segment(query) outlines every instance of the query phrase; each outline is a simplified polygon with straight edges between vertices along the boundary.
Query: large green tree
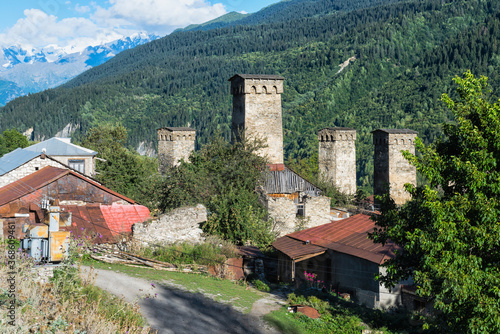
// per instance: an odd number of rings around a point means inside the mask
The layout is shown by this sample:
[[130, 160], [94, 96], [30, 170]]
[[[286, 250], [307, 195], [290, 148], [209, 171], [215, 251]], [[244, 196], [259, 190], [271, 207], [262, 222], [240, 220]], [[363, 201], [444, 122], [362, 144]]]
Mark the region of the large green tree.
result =
[[256, 154], [263, 144], [254, 140], [238, 142], [234, 144], [227, 143], [220, 135], [216, 135], [200, 151], [192, 153], [188, 162], [182, 161], [180, 165], [166, 170], [163, 183], [156, 195], [159, 200], [160, 210], [164, 211], [186, 205], [201, 203], [205, 205], [209, 212], [208, 222], [202, 227], [206, 233], [218, 235], [227, 240], [240, 244], [249, 242], [261, 246], [269, 245], [273, 240], [270, 222], [267, 218], [267, 212], [259, 200], [259, 194], [256, 190], [261, 182], [266, 165], [266, 159]]
[[387, 274], [379, 277], [384, 282], [390, 284], [412, 277], [417, 287], [417, 294], [431, 299], [440, 314], [427, 324], [439, 332], [454, 333], [500, 333], [500, 117], [500, 107], [499, 102], [492, 104], [488, 93], [486, 77], [475, 78], [469, 71], [462, 77], [455, 77], [458, 95], [453, 99], [444, 93], [442, 98], [454, 115], [454, 122], [443, 124], [445, 137], [425, 147], [419, 139], [415, 142], [421, 155], [415, 156], [406, 152], [405, 156], [428, 180], [430, 184], [417, 187], [406, 185], [412, 197], [409, 202], [398, 208], [387, 195], [382, 201], [381, 214], [376, 220], [379, 228], [372, 236], [374, 240], [383, 243], [390, 239], [403, 248], [395, 258], [386, 262]]
[[95, 178], [109, 188], [152, 208], [152, 204], [149, 196], [151, 189], [157, 180], [158, 175], [157, 171], [158, 167], [157, 160], [148, 157], [142, 156], [126, 148], [125, 145], [127, 141], [127, 132], [126, 128], [120, 125], [103, 124], [90, 130], [88, 134], [82, 142], [82, 146], [92, 149], [98, 152], [98, 156], [101, 160], [97, 160], [97, 173]]
[[23, 134], [19, 132], [15, 129], [11, 129], [9, 130], [5, 130], [0, 137], [0, 157], [7, 153], [8, 153], [18, 148], [24, 148], [30, 145], [29, 141]]

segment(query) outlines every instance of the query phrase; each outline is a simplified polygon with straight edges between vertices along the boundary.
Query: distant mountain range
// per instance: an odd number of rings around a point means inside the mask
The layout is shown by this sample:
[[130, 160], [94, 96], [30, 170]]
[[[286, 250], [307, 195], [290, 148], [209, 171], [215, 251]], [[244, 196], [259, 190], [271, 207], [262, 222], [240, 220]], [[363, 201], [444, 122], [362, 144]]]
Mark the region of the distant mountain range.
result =
[[101, 64], [123, 51], [154, 40], [160, 37], [152, 34], [139, 33], [106, 44], [95, 46], [89, 46], [80, 52], [71, 52], [71, 49], [49, 46], [39, 49], [26, 48], [21, 45], [16, 45], [0, 49], [0, 106], [15, 98], [58, 86], [64, 83], [85, 71]]

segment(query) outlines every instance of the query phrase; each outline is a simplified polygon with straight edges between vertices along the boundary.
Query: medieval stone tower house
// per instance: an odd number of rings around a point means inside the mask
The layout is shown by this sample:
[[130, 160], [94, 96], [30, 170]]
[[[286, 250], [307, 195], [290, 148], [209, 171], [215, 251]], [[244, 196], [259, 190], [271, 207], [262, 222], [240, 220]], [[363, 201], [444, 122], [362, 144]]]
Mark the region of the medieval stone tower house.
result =
[[[250, 74], [237, 74], [230, 78], [233, 101], [232, 124], [232, 141], [241, 140], [241, 136], [265, 139], [268, 146], [258, 153], [268, 158], [270, 171], [265, 185], [268, 201], [269, 213], [287, 222], [285, 230], [293, 230], [296, 216], [311, 217], [311, 226], [329, 221], [329, 199], [320, 197], [321, 190], [284, 165], [282, 111], [281, 99], [284, 78], [276, 75]], [[374, 147], [374, 195], [380, 195], [389, 190], [391, 196], [398, 205], [404, 204], [411, 196], [404, 189], [404, 183], [416, 184], [416, 169], [405, 160], [400, 151], [415, 152], [414, 143], [417, 132], [406, 129], [379, 129], [372, 132]], [[319, 149], [319, 173], [342, 192], [351, 195], [356, 194], [356, 155], [355, 150], [356, 130], [351, 128], [334, 127], [321, 129], [318, 133]], [[159, 169], [161, 173], [169, 166], [177, 166], [181, 159], [188, 160], [190, 154], [195, 148], [195, 130], [187, 127], [165, 127], [158, 129], [158, 156], [160, 165]]]
[[261, 154], [268, 157], [270, 164], [283, 164], [283, 136], [281, 96], [283, 92], [283, 77], [275, 75], [259, 75], [237, 74], [230, 78], [231, 86], [231, 93], [233, 97], [232, 128], [232, 141], [238, 141], [242, 135], [255, 138], [266, 139], [268, 147], [262, 150]]
[[410, 199], [410, 194], [404, 188], [404, 184], [409, 183], [416, 185], [416, 168], [409, 163], [403, 156], [401, 151], [408, 151], [415, 155], [415, 149], [414, 142], [418, 132], [408, 129], [379, 129], [372, 132], [373, 136], [374, 150], [374, 195], [383, 195], [388, 189], [392, 199], [400, 206]]
[[179, 165], [181, 158], [188, 162], [189, 155], [195, 148], [195, 143], [196, 133], [195, 129], [184, 127], [165, 127], [157, 130], [158, 148], [159, 170], [160, 173], [164, 172], [166, 168]]
[[356, 154], [355, 150], [356, 130], [351, 128], [335, 127], [337, 128], [327, 128], [323, 129], [318, 132], [319, 150], [318, 166], [321, 175], [324, 179], [329, 181], [343, 193], [353, 195], [356, 193]]

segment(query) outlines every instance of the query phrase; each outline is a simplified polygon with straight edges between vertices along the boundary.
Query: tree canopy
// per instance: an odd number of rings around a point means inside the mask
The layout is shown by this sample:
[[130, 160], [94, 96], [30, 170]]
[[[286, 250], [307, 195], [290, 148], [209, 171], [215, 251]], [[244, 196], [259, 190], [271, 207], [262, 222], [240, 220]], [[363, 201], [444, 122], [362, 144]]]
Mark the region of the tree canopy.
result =
[[262, 246], [269, 245], [274, 239], [271, 233], [271, 224], [267, 217], [267, 212], [259, 200], [259, 194], [256, 190], [263, 175], [266, 165], [266, 159], [256, 154], [257, 150], [263, 146], [259, 141], [251, 140], [246, 140], [232, 144], [225, 141], [220, 135], [216, 135], [200, 151], [192, 153], [188, 162], [182, 160], [179, 166], [169, 168], [165, 171], [164, 180], [156, 195], [159, 200], [159, 209], [165, 211], [185, 205], [201, 203], [205, 205], [209, 212], [208, 220], [202, 229], [209, 234], [216, 234], [227, 240], [239, 244], [250, 243]]
[[11, 152], [17, 148], [24, 148], [30, 145], [29, 141], [23, 134], [19, 132], [15, 129], [11, 129], [9, 130], [5, 130], [1, 136], [0, 134], [0, 157], [7, 153]]
[[453, 113], [455, 122], [443, 124], [444, 137], [427, 146], [417, 139], [416, 145], [421, 155], [415, 156], [405, 152], [405, 156], [430, 183], [417, 187], [406, 185], [413, 198], [404, 205], [398, 208], [387, 195], [381, 201], [381, 214], [376, 220], [379, 230], [371, 235], [374, 240], [383, 243], [390, 239], [403, 248], [394, 258], [386, 262], [387, 273], [379, 278], [389, 285], [410, 277], [414, 280], [418, 295], [430, 298], [436, 309], [443, 312], [428, 324], [439, 332], [456, 333], [500, 333], [500, 114], [500, 104], [490, 102], [486, 77], [475, 78], [469, 70], [463, 77], [455, 77], [458, 95], [454, 100], [444, 93], [442, 99]]
[[103, 124], [90, 130], [88, 134], [82, 142], [82, 146], [92, 149], [98, 152], [98, 156], [101, 160], [97, 160], [96, 167], [97, 173], [95, 178], [109, 188], [152, 208], [149, 195], [151, 186], [156, 183], [158, 165], [156, 160], [148, 157], [142, 156], [133, 151], [131, 151], [124, 146], [127, 141], [127, 131], [122, 125], [117, 125]]

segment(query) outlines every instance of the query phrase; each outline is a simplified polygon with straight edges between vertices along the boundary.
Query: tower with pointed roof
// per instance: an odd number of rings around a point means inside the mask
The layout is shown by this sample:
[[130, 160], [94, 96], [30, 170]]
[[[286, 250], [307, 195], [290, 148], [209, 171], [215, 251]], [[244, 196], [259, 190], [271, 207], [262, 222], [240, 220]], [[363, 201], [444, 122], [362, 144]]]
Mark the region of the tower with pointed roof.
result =
[[409, 183], [416, 185], [416, 168], [409, 163], [402, 155], [402, 151], [408, 151], [415, 155], [415, 149], [414, 142], [418, 132], [407, 129], [379, 129], [372, 132], [373, 136], [374, 149], [374, 195], [382, 195], [388, 190], [391, 197], [397, 205], [401, 205], [410, 199], [410, 195], [404, 188], [404, 184]]
[[228, 80], [231, 82], [231, 93], [233, 97], [232, 128], [232, 142], [240, 140], [243, 135], [249, 138], [260, 138], [266, 140], [267, 147], [263, 149], [259, 153], [268, 158], [270, 164], [283, 164], [283, 134], [281, 102], [281, 95], [283, 92], [283, 84], [284, 78], [277, 75], [260, 75], [236, 74]]

